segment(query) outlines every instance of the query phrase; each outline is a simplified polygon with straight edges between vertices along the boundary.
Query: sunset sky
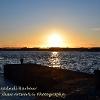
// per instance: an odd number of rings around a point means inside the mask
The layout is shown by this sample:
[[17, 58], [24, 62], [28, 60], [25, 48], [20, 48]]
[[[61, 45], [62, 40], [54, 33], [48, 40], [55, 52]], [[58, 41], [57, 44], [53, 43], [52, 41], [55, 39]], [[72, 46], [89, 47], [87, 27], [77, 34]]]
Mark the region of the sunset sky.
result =
[[100, 47], [100, 0], [0, 0], [0, 47], [96, 47]]

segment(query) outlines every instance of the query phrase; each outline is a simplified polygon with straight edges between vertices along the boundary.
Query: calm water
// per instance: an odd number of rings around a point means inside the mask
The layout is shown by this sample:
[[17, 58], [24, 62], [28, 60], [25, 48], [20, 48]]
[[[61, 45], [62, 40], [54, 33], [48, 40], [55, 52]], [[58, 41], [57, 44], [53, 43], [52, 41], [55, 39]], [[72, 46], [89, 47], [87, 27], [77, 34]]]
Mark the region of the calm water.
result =
[[[78, 71], [89, 73], [94, 73], [92, 72], [96, 69], [100, 69], [100, 52], [47, 52], [41, 51], [43, 52], [37, 51], [0, 51], [0, 86], [8, 86], [6, 85], [10, 86], [12, 85], [8, 80], [4, 80], [3, 73], [3, 65], [6, 64], [15, 64], [20, 63], [20, 58], [23, 58], [24, 59], [24, 63], [35, 63], [45, 65], [51, 67], [58, 67], [62, 68], [67, 69]], [[13, 100], [13, 99], [15, 100], [15, 98], [11, 97], [13, 98], [5, 97], [0, 97], [0, 100]], [[23, 100], [33, 100], [33, 98], [29, 97], [31, 98], [24, 98], [23, 96]], [[22, 100], [22, 98], [18, 97], [16, 97], [16, 100]]]

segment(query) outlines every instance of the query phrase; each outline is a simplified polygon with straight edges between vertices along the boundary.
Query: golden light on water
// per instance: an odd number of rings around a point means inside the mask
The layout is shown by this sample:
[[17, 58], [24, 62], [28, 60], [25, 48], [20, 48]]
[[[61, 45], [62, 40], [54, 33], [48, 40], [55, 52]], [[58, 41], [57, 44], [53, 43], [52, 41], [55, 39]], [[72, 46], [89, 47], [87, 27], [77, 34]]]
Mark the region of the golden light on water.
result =
[[51, 55], [49, 61], [51, 64], [50, 68], [51, 67], [56, 67], [60, 68], [61, 67], [60, 62], [59, 53], [57, 52], [51, 52]]

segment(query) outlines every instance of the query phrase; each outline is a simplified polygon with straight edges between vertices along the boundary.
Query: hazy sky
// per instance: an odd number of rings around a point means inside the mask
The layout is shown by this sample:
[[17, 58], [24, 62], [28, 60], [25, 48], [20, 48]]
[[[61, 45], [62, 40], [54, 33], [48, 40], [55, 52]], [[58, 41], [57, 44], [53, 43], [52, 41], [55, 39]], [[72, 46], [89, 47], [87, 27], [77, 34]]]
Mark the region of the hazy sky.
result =
[[[61, 46], [76, 47], [84, 47], [99, 46], [100, 48], [100, 0], [0, 0], [0, 47], [23, 47], [27, 46], [28, 47], [39, 47], [44, 46], [42, 47], [53, 46], [51, 45], [53, 44], [49, 45], [48, 39], [52, 38], [51, 34], [56, 31], [61, 37], [62, 42], [63, 40], [63, 45], [59, 45]], [[57, 41], [53, 41], [55, 42], [59, 42], [59, 40]]]

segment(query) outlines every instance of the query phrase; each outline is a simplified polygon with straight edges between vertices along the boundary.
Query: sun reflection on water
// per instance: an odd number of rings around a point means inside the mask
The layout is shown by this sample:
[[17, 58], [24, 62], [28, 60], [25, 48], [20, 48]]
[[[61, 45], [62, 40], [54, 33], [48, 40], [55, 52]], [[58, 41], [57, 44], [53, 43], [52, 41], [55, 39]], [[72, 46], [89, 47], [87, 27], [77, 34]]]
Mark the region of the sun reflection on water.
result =
[[51, 52], [51, 55], [49, 61], [51, 64], [50, 68], [51, 67], [56, 67], [60, 68], [61, 66], [60, 67], [60, 62], [59, 53], [57, 52]]

